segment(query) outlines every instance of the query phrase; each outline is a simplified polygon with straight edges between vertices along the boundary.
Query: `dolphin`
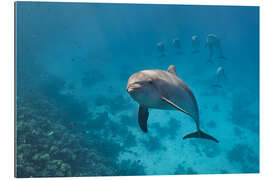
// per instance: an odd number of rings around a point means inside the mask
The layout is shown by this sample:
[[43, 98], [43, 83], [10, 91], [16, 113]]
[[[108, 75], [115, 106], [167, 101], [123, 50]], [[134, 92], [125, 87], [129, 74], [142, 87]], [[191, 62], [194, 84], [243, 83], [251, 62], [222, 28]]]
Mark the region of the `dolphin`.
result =
[[195, 35], [193, 35], [191, 39], [192, 41], [192, 54], [199, 53], [200, 52], [199, 48], [200, 44], [200, 40], [199, 36]]
[[215, 34], [208, 34], [206, 41], [206, 47], [208, 47], [209, 51], [209, 55], [208, 62], [212, 63], [212, 59], [214, 51], [214, 48], [217, 49], [218, 55], [219, 53], [218, 58], [221, 59], [226, 59], [226, 58], [223, 54], [223, 53], [220, 40]]
[[180, 39], [178, 38], [176, 38], [172, 40], [172, 44], [174, 48], [178, 49], [182, 47], [181, 46]]
[[225, 83], [224, 82], [228, 79], [227, 78], [224, 68], [221, 66], [219, 66], [216, 71], [216, 76], [215, 74], [216, 78], [216, 84], [213, 84], [213, 87], [222, 88], [223, 86], [221, 85]]
[[182, 54], [181, 49], [181, 43], [179, 38], [174, 38], [172, 41], [172, 46], [176, 49], [177, 53], [176, 51], [177, 54]]
[[130, 76], [126, 87], [127, 91], [134, 100], [139, 103], [138, 118], [139, 125], [143, 132], [147, 132], [147, 122], [149, 114], [148, 109], [150, 108], [168, 110], [179, 110], [184, 113], [188, 115], [195, 121], [197, 130], [183, 137], [183, 139], [190, 138], [203, 138], [212, 140], [218, 143], [218, 140], [202, 131], [200, 128], [199, 117], [199, 112], [197, 102], [193, 93], [186, 83], [177, 76], [176, 69], [175, 65], [169, 65], [168, 71], [158, 70], [144, 70], [136, 73]]
[[216, 76], [218, 81], [221, 81], [227, 78], [224, 68], [221, 66], [219, 66], [216, 71]]
[[157, 49], [160, 53], [160, 57], [165, 57], [165, 44], [161, 41], [162, 42], [158, 42], [157, 45]]

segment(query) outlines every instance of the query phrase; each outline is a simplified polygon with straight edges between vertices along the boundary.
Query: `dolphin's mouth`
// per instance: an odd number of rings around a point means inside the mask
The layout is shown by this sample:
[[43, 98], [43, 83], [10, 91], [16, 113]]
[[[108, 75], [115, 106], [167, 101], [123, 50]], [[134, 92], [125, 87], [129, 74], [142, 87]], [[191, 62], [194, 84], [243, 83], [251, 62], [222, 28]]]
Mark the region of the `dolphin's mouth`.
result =
[[133, 93], [138, 89], [142, 87], [142, 85], [137, 83], [136, 83], [129, 85], [127, 88], [127, 92], [129, 93]]
[[129, 93], [133, 93], [134, 91], [134, 89], [132, 88], [127, 88], [127, 92]]

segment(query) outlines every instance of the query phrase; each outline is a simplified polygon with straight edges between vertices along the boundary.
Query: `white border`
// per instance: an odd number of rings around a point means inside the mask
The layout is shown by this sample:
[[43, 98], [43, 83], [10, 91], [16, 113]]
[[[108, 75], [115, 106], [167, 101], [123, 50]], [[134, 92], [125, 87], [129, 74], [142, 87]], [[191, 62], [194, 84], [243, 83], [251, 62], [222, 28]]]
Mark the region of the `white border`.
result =
[[[269, 24], [270, 15], [269, 0], [189, 0], [120, 0], [79, 0], [79, 2], [109, 2], [120, 3], [173, 4], [189, 4], [212, 5], [233, 5], [256, 6], [260, 6], [260, 57], [260, 128], [260, 136], [261, 140], [260, 147], [260, 174], [223, 175], [192, 175], [170, 176], [156, 176], [124, 177], [109, 177], [79, 178], [82, 179], [136, 179], [138, 178], [143, 179], [177, 179], [181, 178], [188, 179], [193, 179], [197, 178], [210, 180], [213, 179], [238, 179], [242, 178], [249, 179], [269, 179], [269, 155], [270, 151], [269, 144], [269, 138], [270, 118], [268, 112], [270, 110], [267, 102], [270, 100], [269, 95], [270, 90], [269, 86], [270, 82], [268, 77], [270, 77], [269, 70], [270, 66], [269, 61], [270, 42], [269, 35], [270, 31]], [[13, 110], [14, 104], [14, 77], [13, 73], [14, 65], [14, 1], [10, 0], [1, 0], [0, 9], [0, 27], [1, 31], [0, 36], [0, 53], [1, 57], [0, 62], [0, 78], [1, 88], [0, 99], [1, 105], [0, 114], [1, 116], [0, 123], [0, 144], [1, 156], [0, 177], [4, 179], [14, 179], [14, 141], [14, 120]], [[75, 2], [75, 0], [57, 0], [61, 2]], [[56, 178], [59, 179], [78, 179], [76, 178]], [[42, 178], [42, 180], [48, 179], [50, 178]]]
[[[79, 1], [73, 0], [40, 0], [39, 1], [52, 2], [89, 2], [110, 3], [130, 3], [149, 4], [184, 4], [203, 5], [228, 5], [247, 6], [259, 6], [260, 3], [261, 5], [261, 1], [255, 0], [77, 0]], [[21, 0], [22, 1], [37, 1], [39, 0]], [[8, 1], [12, 1], [10, 0], [5, 0]]]

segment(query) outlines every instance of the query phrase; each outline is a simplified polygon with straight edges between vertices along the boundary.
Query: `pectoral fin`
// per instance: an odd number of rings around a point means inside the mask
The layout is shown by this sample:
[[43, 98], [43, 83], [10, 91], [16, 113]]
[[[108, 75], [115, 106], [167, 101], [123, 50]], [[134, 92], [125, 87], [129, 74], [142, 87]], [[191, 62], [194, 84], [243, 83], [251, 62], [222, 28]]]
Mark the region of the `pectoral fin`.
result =
[[149, 114], [148, 109], [148, 108], [141, 105], [139, 105], [138, 117], [138, 121], [141, 129], [142, 129], [143, 132], [147, 132], [147, 122]]
[[188, 112], [183, 109], [175, 104], [171, 101], [164, 97], [161, 97], [162, 101], [163, 100], [172, 106], [181, 111], [185, 113], [190, 116], [191, 116]]

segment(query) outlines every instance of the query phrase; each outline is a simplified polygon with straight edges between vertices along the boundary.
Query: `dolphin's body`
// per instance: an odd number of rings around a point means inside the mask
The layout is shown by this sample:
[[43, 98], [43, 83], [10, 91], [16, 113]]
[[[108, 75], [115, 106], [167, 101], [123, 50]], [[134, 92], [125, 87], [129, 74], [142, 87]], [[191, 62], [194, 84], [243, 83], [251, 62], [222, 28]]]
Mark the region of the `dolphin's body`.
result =
[[208, 61], [211, 62], [212, 62], [213, 52], [214, 54], [214, 48], [218, 50], [218, 55], [219, 53], [218, 58], [221, 59], [226, 59], [223, 54], [223, 53], [220, 40], [215, 34], [208, 34], [206, 41], [206, 47], [208, 47], [209, 51], [209, 57]]
[[181, 43], [179, 38], [174, 38], [172, 41], [172, 45], [175, 49], [177, 54], [182, 54], [181, 49]]
[[223, 79], [226, 79], [226, 76], [224, 68], [221, 66], [219, 66], [216, 71], [217, 80], [220, 81]]
[[136, 73], [131, 76], [128, 81], [127, 86], [127, 90], [133, 99], [139, 103], [138, 121], [141, 128], [144, 132], [147, 132], [147, 122], [149, 113], [148, 108], [162, 109], [167, 110], [179, 110], [185, 113], [193, 118], [196, 124], [197, 129], [198, 130], [194, 132], [183, 137], [183, 139], [188, 138], [204, 138], [214, 140], [215, 142], [219, 142], [215, 138], [207, 134], [200, 130], [199, 123], [199, 112], [197, 102], [191, 90], [184, 81], [179, 78], [176, 73], [175, 66], [171, 65], [168, 69], [168, 71], [156, 70], [144, 70]]
[[192, 54], [199, 53], [200, 52], [199, 48], [200, 44], [200, 40], [199, 36], [195, 35], [193, 35], [191, 39], [192, 39]]
[[216, 84], [213, 85], [213, 87], [217, 87], [222, 88], [222, 83], [223, 85], [226, 80], [227, 80], [227, 76], [226, 76], [224, 68], [221, 66], [219, 66], [216, 71]]
[[160, 57], [165, 57], [165, 44], [161, 41], [162, 42], [158, 42], [157, 45], [157, 49], [160, 53]]

